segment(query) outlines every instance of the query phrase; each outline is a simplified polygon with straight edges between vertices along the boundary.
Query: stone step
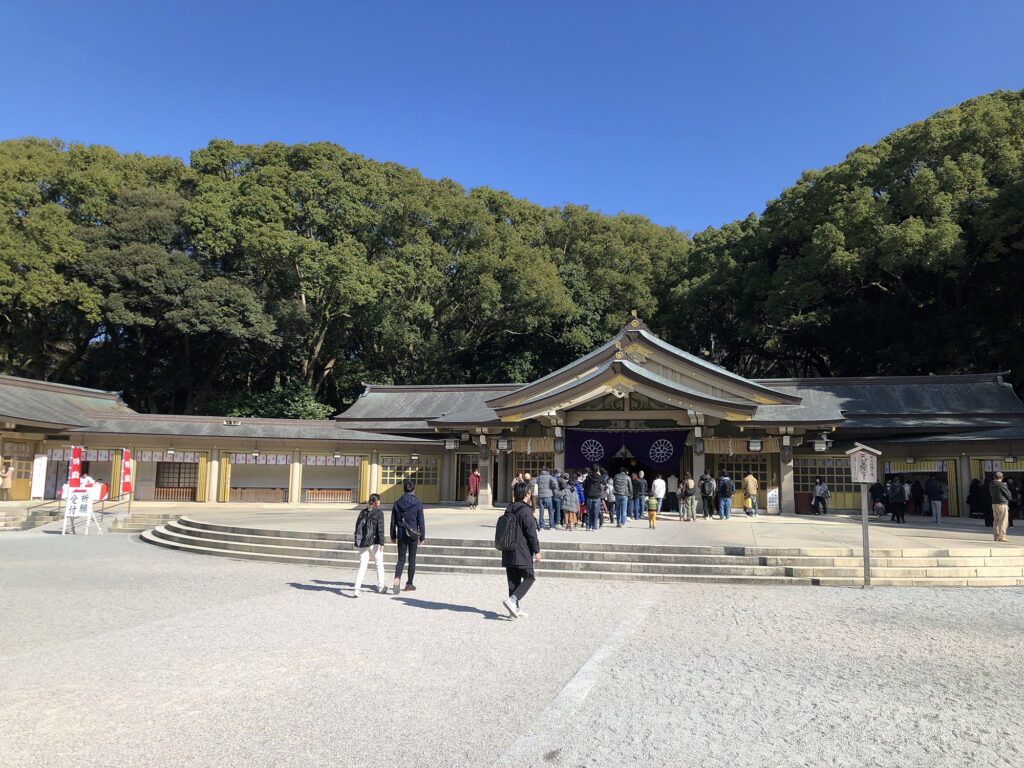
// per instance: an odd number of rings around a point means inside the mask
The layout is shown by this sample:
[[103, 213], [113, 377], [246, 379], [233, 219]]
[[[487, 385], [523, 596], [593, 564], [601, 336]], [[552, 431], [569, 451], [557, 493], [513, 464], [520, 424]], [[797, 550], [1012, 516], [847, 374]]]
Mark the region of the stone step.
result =
[[[872, 577], [872, 586], [915, 587], [1009, 587], [1024, 586], [1024, 578], [1003, 577], [997, 578], [988, 577], [966, 578], [877, 578]], [[812, 580], [815, 585], [837, 587], [862, 586], [862, 580], [854, 578], [830, 577], [821, 577]]]
[[[741, 556], [694, 554], [694, 555], [609, 552], [595, 548], [583, 550], [564, 550], [542, 546], [546, 556], [563, 556], [583, 560], [598, 560], [610, 562], [646, 562], [666, 564], [694, 564], [764, 566], [763, 558], [752, 556]], [[241, 534], [218, 533], [170, 522], [163, 525], [164, 530], [201, 539], [257, 545], [288, 546], [313, 550], [334, 550], [352, 547], [351, 540], [343, 541], [312, 540], [289, 537], [249, 536]], [[419, 554], [462, 556], [498, 555], [491, 543], [475, 542], [476, 546], [454, 546], [433, 543], [432, 539], [419, 546]]]
[[[811, 580], [780, 576], [754, 576], [707, 574], [651, 574], [639, 572], [605, 571], [579, 571], [548, 569], [543, 561], [536, 570], [542, 577], [572, 577], [605, 580], [653, 581], [670, 583], [683, 582], [734, 584], [810, 585]], [[216, 548], [200, 547], [153, 537], [151, 530], [140, 534], [143, 541], [163, 547], [191, 553], [254, 560], [309, 565], [355, 568], [358, 560], [349, 561], [316, 557], [305, 557], [276, 554], [240, 553]], [[465, 566], [437, 566], [421, 562], [417, 557], [417, 572], [487, 574], [503, 579], [505, 572], [503, 567]]]
[[[542, 568], [553, 570], [596, 571], [612, 571], [638, 573], [733, 575], [739, 576], [758, 575], [783, 577], [787, 575], [784, 568], [737, 564], [720, 565], [626, 561], [605, 561], [561, 557], [562, 553], [549, 553], [542, 561]], [[357, 551], [349, 545], [343, 548], [331, 549], [314, 549], [287, 545], [255, 544], [195, 537], [162, 526], [152, 530], [155, 537], [193, 546], [222, 549], [238, 553], [281, 554], [355, 563], [359, 560]], [[473, 566], [500, 567], [500, 553], [492, 548], [454, 555], [437, 554], [430, 546], [424, 545], [418, 550], [417, 564], [445, 566]]]
[[[862, 558], [861, 549], [835, 548], [789, 548], [726, 546], [700, 546], [606, 543], [600, 542], [600, 547], [603, 551], [626, 552], [645, 552], [661, 554], [696, 554], [741, 555], [767, 557], [785, 557]], [[204, 522], [183, 515], [177, 522], [191, 528], [235, 534], [276, 538], [282, 537], [331, 541], [352, 541], [352, 535], [348, 533], [288, 531], [233, 526]], [[1021, 556], [1020, 548], [986, 547], [946, 550], [924, 549], [872, 549], [872, 558], [899, 557], [954, 557]], [[543, 551], [589, 549], [600, 540], [560, 541], [549, 541], [541, 537]], [[457, 546], [490, 546], [490, 541], [482, 539], [440, 539], [428, 536], [428, 542]]]
[[[915, 579], [920, 578], [952, 578], [1003, 577], [1024, 578], [1024, 568], [1018, 567], [1007, 568], [995, 566], [989, 567], [965, 568], [921, 567], [888, 567], [871, 569], [872, 579], [895, 578]], [[860, 578], [863, 574], [862, 568], [838, 567], [821, 567], [815, 568], [791, 567], [786, 570], [796, 576], [815, 578], [835, 578], [839, 577]]]
[[[684, 579], [742, 583], [799, 583], [832, 586], [860, 586], [864, 561], [857, 550], [838, 548], [707, 547], [609, 543], [582, 536], [576, 541], [541, 541], [544, 557], [537, 569], [542, 574], [588, 578], [634, 578], [668, 581]], [[355, 568], [359, 559], [350, 534], [341, 532], [299, 532], [215, 524], [167, 514], [162, 523], [142, 532], [142, 541], [184, 551], [243, 559], [328, 565]], [[872, 581], [879, 585], [1017, 586], [1024, 577], [1024, 556], [1019, 549], [981, 547], [947, 549], [872, 550]], [[419, 549], [416, 567], [440, 572], [501, 573], [500, 555], [486, 539], [429, 538]], [[114, 530], [129, 530], [143, 521], [130, 519], [114, 526]], [[391, 547], [385, 553], [394, 562]]]

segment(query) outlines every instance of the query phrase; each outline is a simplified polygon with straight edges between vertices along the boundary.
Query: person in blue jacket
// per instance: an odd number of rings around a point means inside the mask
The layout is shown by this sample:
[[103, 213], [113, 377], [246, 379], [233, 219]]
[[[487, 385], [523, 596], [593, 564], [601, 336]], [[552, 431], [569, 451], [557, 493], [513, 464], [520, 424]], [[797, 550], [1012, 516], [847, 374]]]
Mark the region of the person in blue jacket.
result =
[[407, 552], [409, 559], [408, 577], [404, 591], [415, 591], [414, 580], [417, 548], [425, 539], [424, 510], [421, 502], [414, 494], [415, 482], [409, 478], [403, 482], [404, 494], [393, 504], [391, 517], [390, 530], [391, 541], [398, 543], [398, 556], [393, 587], [393, 593], [398, 595]]

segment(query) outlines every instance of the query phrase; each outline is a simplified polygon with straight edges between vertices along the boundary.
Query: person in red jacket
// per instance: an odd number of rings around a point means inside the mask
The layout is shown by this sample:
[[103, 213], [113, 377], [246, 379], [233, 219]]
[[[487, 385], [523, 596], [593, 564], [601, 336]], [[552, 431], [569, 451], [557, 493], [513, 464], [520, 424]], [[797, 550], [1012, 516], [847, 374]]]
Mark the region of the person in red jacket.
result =
[[481, 477], [478, 467], [474, 467], [468, 478], [468, 496], [469, 508], [473, 510], [477, 509], [479, 497], [479, 492]]

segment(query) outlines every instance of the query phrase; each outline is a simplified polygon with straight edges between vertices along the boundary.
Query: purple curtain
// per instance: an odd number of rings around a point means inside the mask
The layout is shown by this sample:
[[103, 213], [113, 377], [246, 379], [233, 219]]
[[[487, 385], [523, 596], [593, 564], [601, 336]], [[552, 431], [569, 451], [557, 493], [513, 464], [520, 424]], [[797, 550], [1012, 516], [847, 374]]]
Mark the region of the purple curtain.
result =
[[627, 432], [621, 433], [626, 448], [637, 460], [654, 468], [666, 470], [673, 469], [678, 470], [683, 448], [688, 432], [687, 430], [674, 430], [672, 431], [659, 431]]
[[688, 434], [688, 430], [672, 430], [633, 432], [618, 431], [589, 431], [566, 429], [566, 468], [584, 468], [596, 463], [607, 463], [624, 445], [638, 461], [651, 467], [665, 470], [678, 469], [683, 447]]
[[579, 469], [606, 462], [623, 446], [622, 432], [589, 431], [566, 429], [566, 467]]

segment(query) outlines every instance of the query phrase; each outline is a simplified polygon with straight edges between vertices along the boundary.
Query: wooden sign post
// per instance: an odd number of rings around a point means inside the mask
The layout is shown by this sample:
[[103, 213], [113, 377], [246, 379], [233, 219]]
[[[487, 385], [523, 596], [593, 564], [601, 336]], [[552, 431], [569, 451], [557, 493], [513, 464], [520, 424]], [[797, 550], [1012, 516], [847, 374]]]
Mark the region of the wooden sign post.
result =
[[862, 539], [863, 555], [864, 587], [871, 586], [869, 535], [869, 486], [876, 482], [878, 477], [878, 459], [882, 452], [859, 443], [854, 443], [854, 448], [846, 452], [850, 459], [851, 479], [854, 484], [861, 484]]

